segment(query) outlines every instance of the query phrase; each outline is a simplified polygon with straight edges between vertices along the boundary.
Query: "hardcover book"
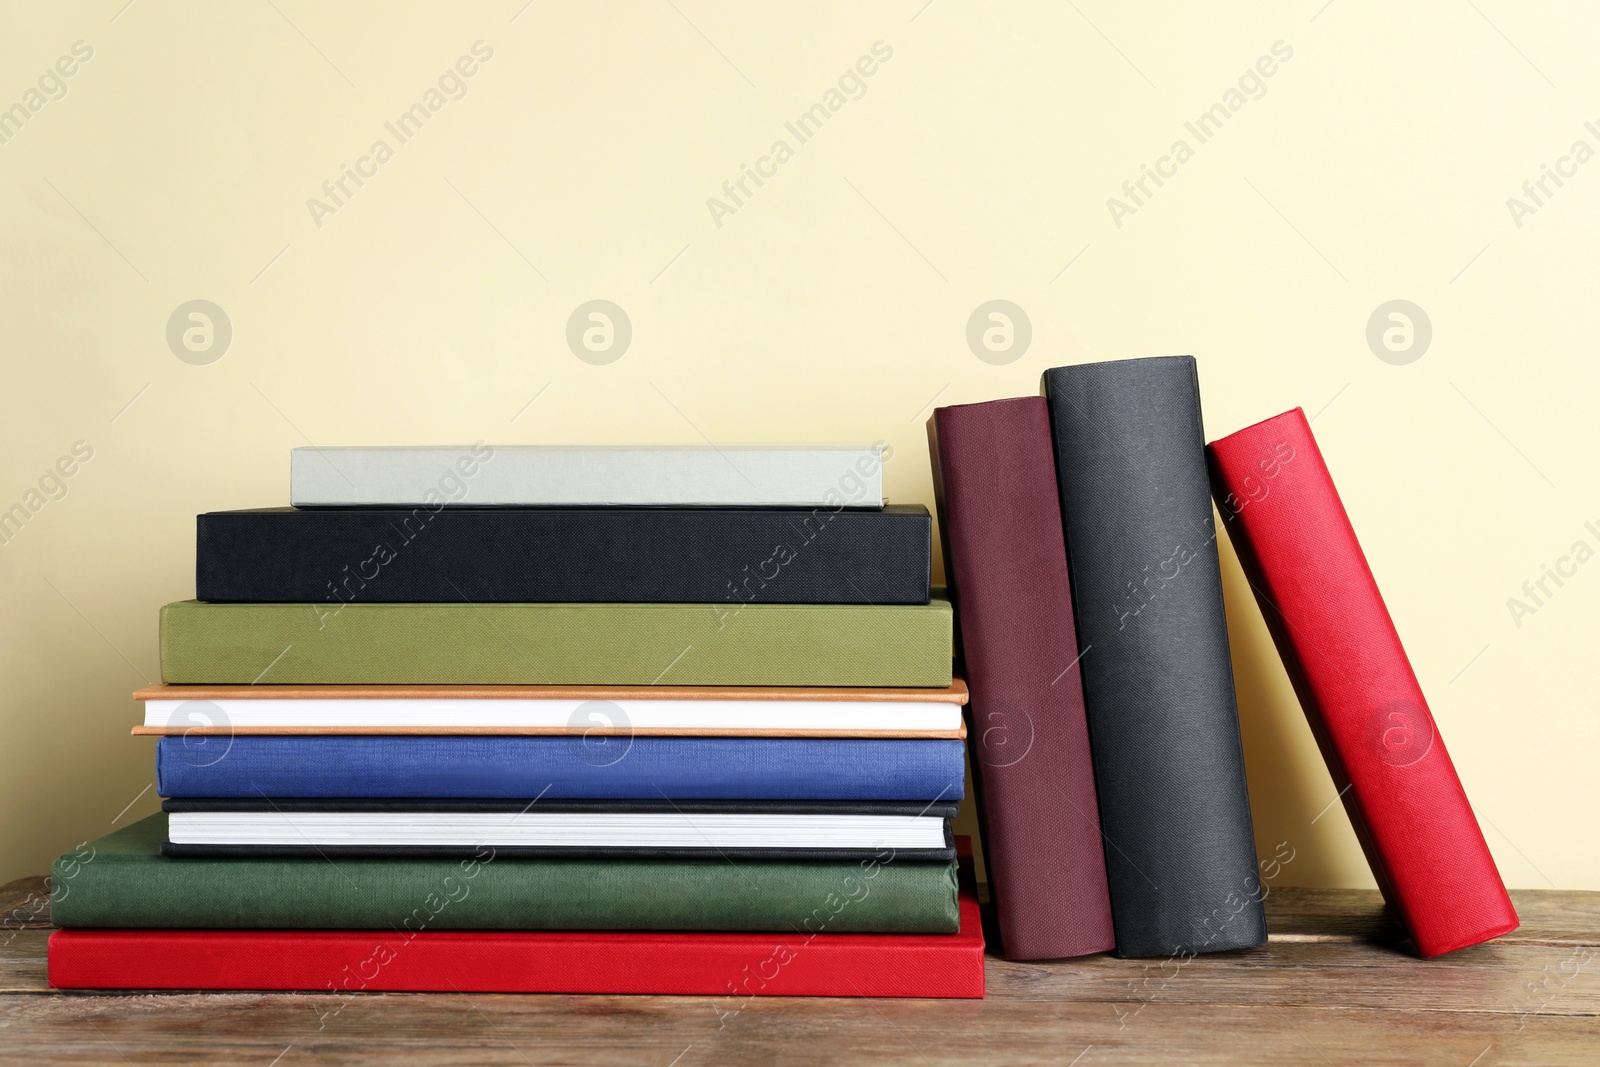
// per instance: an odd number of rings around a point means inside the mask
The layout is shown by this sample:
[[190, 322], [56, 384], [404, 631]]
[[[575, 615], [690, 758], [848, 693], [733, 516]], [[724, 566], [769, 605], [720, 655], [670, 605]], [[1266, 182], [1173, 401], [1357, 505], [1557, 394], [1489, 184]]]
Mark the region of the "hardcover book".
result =
[[291, 453], [291, 502], [296, 506], [444, 506], [639, 505], [806, 507], [877, 507], [883, 505], [882, 468], [887, 459], [886, 447], [664, 446], [495, 446], [481, 443], [467, 447], [372, 447], [296, 448]]
[[156, 744], [156, 792], [170, 798], [287, 797], [500, 798], [686, 800], [960, 800], [964, 789], [964, 744], [959, 740], [633, 736], [574, 730], [566, 737], [486, 736], [272, 736], [186, 735], [161, 737]]
[[498, 856], [672, 858], [716, 857], [728, 863], [750, 859], [860, 860], [888, 848], [899, 862], [955, 860], [950, 821], [956, 814], [956, 802], [768, 801], [556, 801], [541, 794], [525, 800], [435, 799], [306, 799], [284, 798], [168, 799], [162, 806], [168, 817], [168, 839], [160, 851], [167, 856], [299, 856], [309, 858], [428, 856], [470, 858], [481, 848], [492, 848]]
[[[931, 737], [959, 738], [964, 730], [959, 709], [968, 692], [959, 678], [942, 688], [705, 686], [329, 685], [157, 685], [134, 692], [134, 699], [145, 702], [145, 721], [133, 733], [193, 736], [261, 734], [538, 734], [593, 738], [658, 736]], [[197, 761], [220, 752], [192, 752]]]
[[720, 858], [670, 860], [517, 858], [483, 845], [467, 858], [171, 858], [159, 852], [169, 832], [162, 812], [58, 857], [52, 869], [52, 920], [57, 926], [156, 929], [386, 930], [407, 934], [441, 930], [607, 930], [952, 934], [958, 930], [955, 863], [901, 862], [890, 848], [861, 859], [807, 862], [745, 861], [732, 868]]
[[160, 638], [163, 681], [170, 683], [243, 684], [395, 684], [692, 685], [948, 687], [952, 678], [952, 619], [949, 601], [939, 593], [923, 606], [727, 604], [214, 604], [179, 602], [162, 608]]
[[1045, 372], [1059, 486], [1118, 955], [1130, 957], [1168, 957], [1253, 946], [1265, 942], [1266, 928], [1246, 784], [1206, 466], [1195, 360], [1178, 356], [1061, 367]]
[[1408, 928], [1421, 955], [1429, 957], [1485, 941], [1515, 929], [1519, 921], [1310, 427], [1299, 408], [1213, 442], [1209, 447], [1216, 501], [1379, 885]]
[[150, 930], [56, 929], [48, 943], [48, 980], [53, 988], [244, 990], [294, 990], [332, 994], [318, 1008], [321, 1021], [339, 1014], [344, 998], [357, 992], [408, 991], [710, 996], [718, 1019], [737, 1012], [754, 996], [981, 998], [984, 994], [984, 942], [979, 908], [967, 868], [963, 868], [958, 929], [954, 934], [860, 934], [831, 932], [824, 924], [776, 933], [468, 931]]
[[196, 599], [208, 602], [314, 602], [331, 611], [349, 603], [578, 602], [723, 603], [729, 611], [745, 604], [927, 604], [930, 591], [931, 517], [921, 504], [876, 509], [596, 508], [282, 508], [206, 513], [197, 518]]
[[948, 576], [959, 615], [962, 659], [971, 694], [972, 762], [982, 822], [987, 874], [999, 918], [1003, 951], [1009, 959], [1057, 958], [1109, 951], [1115, 942], [1082, 688], [1046, 401], [1031, 397], [936, 409], [928, 427]]

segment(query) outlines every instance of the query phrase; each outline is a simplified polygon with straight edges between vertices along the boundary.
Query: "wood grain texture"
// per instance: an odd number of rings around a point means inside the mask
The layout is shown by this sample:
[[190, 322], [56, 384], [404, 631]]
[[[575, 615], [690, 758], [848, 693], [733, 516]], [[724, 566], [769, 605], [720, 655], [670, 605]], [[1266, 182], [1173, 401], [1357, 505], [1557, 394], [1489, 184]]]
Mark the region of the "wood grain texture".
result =
[[1259, 949], [1180, 961], [1124, 961], [1105, 956], [1043, 964], [988, 959], [989, 996], [983, 1001], [772, 999], [424, 994], [112, 994], [51, 991], [46, 985], [42, 878], [0, 886], [0, 904], [12, 918], [0, 939], [0, 1060], [88, 1064], [461, 1064], [648, 1064], [679, 1067], [710, 1063], [1119, 1064], [1433, 1064], [1480, 1067], [1504, 1064], [1593, 1065], [1600, 1047], [1600, 893], [1515, 892], [1524, 927], [1502, 940], [1425, 962], [1413, 956], [1372, 892], [1277, 889], [1267, 901], [1273, 940]]

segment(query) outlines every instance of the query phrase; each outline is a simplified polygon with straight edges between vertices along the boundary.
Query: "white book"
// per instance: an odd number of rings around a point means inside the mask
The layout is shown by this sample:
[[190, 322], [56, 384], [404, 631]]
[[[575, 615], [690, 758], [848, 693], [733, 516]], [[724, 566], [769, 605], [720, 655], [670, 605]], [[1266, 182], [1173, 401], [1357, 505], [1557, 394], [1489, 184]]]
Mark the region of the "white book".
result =
[[884, 503], [882, 487], [883, 447], [671, 446], [497, 446], [482, 443], [460, 447], [346, 447], [293, 449], [291, 455], [291, 503], [298, 507], [325, 506], [718, 506], [879, 507]]
[[838, 850], [944, 850], [947, 844], [945, 812], [925, 815], [662, 812], [547, 812], [534, 805], [524, 812], [292, 810], [242, 811], [171, 811], [168, 815], [168, 839], [172, 844], [320, 848], [361, 847], [460, 847], [484, 844], [496, 848], [610, 849], [738, 850], [813, 849]]
[[154, 700], [145, 703], [144, 727], [151, 733], [209, 732], [213, 722], [220, 732], [438, 733], [469, 732], [670, 734], [844, 736], [939, 734], [952, 737], [962, 729], [960, 706], [952, 703], [695, 700], [619, 700], [597, 710], [582, 700], [386, 699], [209, 700], [202, 710], [192, 701]]

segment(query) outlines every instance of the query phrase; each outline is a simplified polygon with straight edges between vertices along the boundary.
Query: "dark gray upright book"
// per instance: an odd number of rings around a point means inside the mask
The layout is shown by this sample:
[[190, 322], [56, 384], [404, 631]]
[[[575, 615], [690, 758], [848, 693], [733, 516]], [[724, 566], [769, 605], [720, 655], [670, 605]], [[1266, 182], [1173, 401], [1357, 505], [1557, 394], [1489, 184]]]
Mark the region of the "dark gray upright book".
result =
[[1246, 785], [1206, 464], [1195, 359], [1185, 355], [1061, 367], [1045, 372], [1043, 386], [1049, 401], [1084, 688], [1118, 954], [1129, 957], [1179, 956], [1259, 945], [1267, 935]]

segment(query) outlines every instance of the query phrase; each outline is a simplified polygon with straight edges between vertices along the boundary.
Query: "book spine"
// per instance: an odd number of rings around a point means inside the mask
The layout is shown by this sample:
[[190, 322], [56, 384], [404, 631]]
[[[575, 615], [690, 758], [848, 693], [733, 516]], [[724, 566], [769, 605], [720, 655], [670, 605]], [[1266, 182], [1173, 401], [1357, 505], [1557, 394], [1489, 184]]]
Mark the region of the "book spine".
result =
[[52, 902], [52, 920], [57, 926], [138, 929], [273, 929], [394, 930], [406, 934], [445, 929], [524, 930], [778, 931], [947, 934], [957, 931], [956, 863], [901, 863], [889, 849], [855, 862], [742, 861], [734, 878], [723, 860], [555, 860], [507, 858], [481, 845], [478, 854], [458, 860], [278, 858], [176, 859], [156, 855], [63, 857], [54, 870], [56, 883], [68, 886]]
[[[48, 943], [48, 980], [53, 988], [291, 990], [346, 995], [360, 992], [407, 991], [668, 995], [720, 997], [719, 1014], [754, 996], [981, 998], [984, 992], [984, 950], [976, 899], [963, 897], [961, 936], [829, 935], [652, 934], [647, 938], [605, 933], [365, 932], [324, 931], [56, 930]], [[322, 1020], [338, 1014], [343, 1003], [334, 995], [320, 1009]]]
[[647, 506], [881, 507], [882, 469], [891, 452], [883, 445], [861, 448], [587, 447], [492, 446], [481, 443], [469, 448], [296, 448], [291, 453], [291, 502], [296, 506], [424, 506], [434, 509], [461, 506]]
[[191, 737], [162, 737], [157, 742], [157, 791], [164, 797], [272, 798], [497, 798], [689, 800], [959, 800], [963, 794], [963, 742], [956, 740], [869, 740], [585, 736], [566, 737], [462, 736], [449, 737], [243, 736], [215, 738], [216, 746], [196, 747]]
[[160, 634], [162, 677], [168, 683], [231, 684], [384, 684], [700, 685], [948, 687], [952, 676], [952, 616], [949, 602], [938, 596], [922, 606], [723, 604], [207, 604], [180, 602], [162, 608]]
[[1215, 496], [1225, 523], [1380, 886], [1407, 926], [1421, 954], [1429, 957], [1481, 942], [1516, 928], [1518, 919], [1304, 413], [1297, 409], [1211, 443], [1209, 451]]
[[[714, 857], [721, 862], [740, 865], [749, 861], [780, 861], [800, 863], [853, 862], [871, 857], [876, 849], [871, 846], [855, 848], [768, 848], [720, 845], [715, 848], [618, 846], [614, 847], [494, 845], [497, 858], [525, 860], [677, 860], [694, 861]], [[431, 846], [317, 843], [240, 844], [171, 842], [161, 845], [161, 856], [182, 859], [227, 859], [312, 858], [332, 860], [387, 858], [457, 860], [470, 858], [475, 847], [447, 845]], [[955, 859], [954, 848], [895, 848], [896, 862], [937, 864]]]
[[1131, 957], [1177, 956], [1257, 945], [1267, 936], [1247, 792], [1205, 459], [1195, 362], [1189, 357], [1163, 357], [1057, 368], [1045, 373], [1098, 793], [1118, 954]]
[[331, 611], [350, 603], [574, 602], [723, 603], [730, 611], [746, 604], [927, 604], [930, 592], [931, 517], [921, 505], [874, 510], [696, 508], [567, 509], [282, 509], [209, 513], [197, 517], [196, 599], [209, 602], [316, 602]]
[[962, 655], [969, 688], [973, 768], [978, 791], [989, 882], [999, 917], [1003, 951], [1009, 959], [1060, 958], [1110, 950], [1114, 943], [1106, 870], [1084, 705], [1046, 402], [1035, 397], [937, 409], [928, 425], [947, 574], [959, 615]]

